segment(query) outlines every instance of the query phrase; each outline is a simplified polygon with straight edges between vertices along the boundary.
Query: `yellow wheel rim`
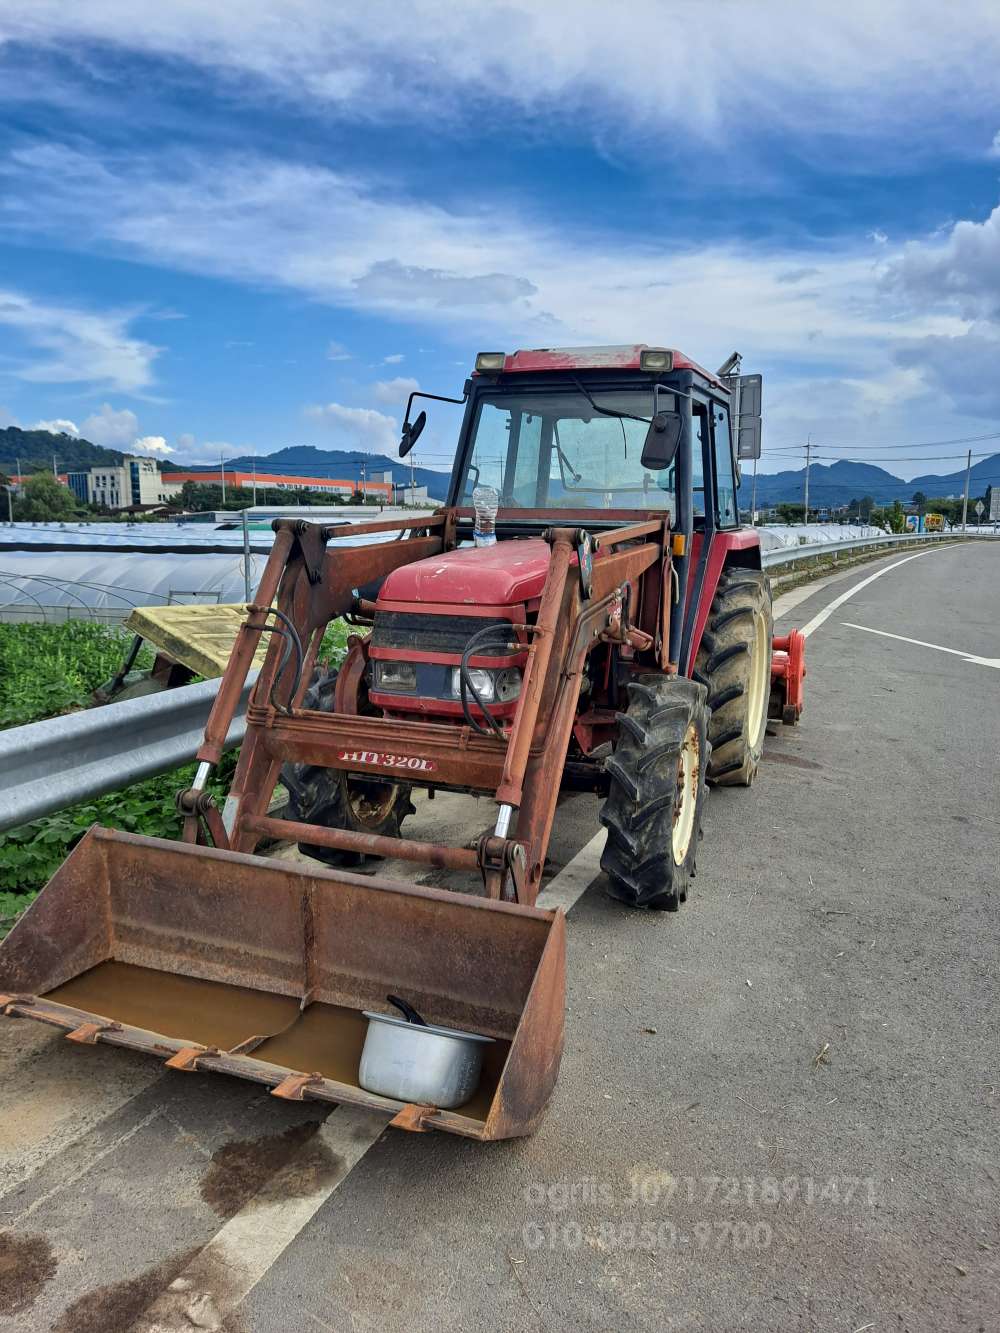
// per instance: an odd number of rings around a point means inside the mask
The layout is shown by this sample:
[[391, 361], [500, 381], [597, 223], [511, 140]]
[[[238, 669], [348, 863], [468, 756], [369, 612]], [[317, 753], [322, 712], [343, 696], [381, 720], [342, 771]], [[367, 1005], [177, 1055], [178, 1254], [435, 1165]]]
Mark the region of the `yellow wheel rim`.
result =
[[747, 739], [752, 748], [759, 742], [764, 724], [770, 687], [769, 636], [767, 619], [762, 610], [754, 613], [754, 632], [750, 647], [751, 651], [750, 674], [748, 684]]
[[677, 780], [672, 831], [672, 850], [675, 864], [681, 866], [686, 859], [694, 832], [701, 764], [700, 743], [696, 726], [693, 721], [687, 728], [678, 763]]

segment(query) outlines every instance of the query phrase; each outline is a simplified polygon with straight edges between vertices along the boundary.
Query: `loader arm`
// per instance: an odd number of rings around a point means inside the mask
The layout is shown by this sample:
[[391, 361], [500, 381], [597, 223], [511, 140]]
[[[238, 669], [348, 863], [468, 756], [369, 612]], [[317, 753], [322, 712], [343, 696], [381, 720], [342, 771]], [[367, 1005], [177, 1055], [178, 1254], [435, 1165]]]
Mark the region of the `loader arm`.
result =
[[[205, 796], [187, 792], [185, 839], [194, 841], [203, 823], [217, 846], [252, 853], [263, 837], [293, 837], [313, 845], [460, 870], [481, 878], [488, 896], [533, 904], [539, 889], [567, 751], [576, 716], [585, 659], [597, 642], [636, 630], [621, 618], [626, 589], [652, 568], [669, 564], [669, 525], [659, 517], [600, 534], [587, 597], [576, 570], [579, 529], [551, 528], [544, 534], [552, 552], [535, 622], [515, 627], [528, 643], [518, 707], [509, 730], [497, 737], [445, 722], [364, 715], [354, 711], [320, 713], [299, 706], [327, 624], [354, 606], [356, 588], [406, 564], [426, 559], [454, 545], [455, 513], [448, 510], [416, 521], [409, 537], [370, 545], [327, 549], [326, 540], [344, 530], [281, 520], [256, 600], [237, 639], [199, 756], [204, 765], [215, 763], [261, 635], [276, 624], [287, 637], [274, 633], [247, 711], [247, 734], [221, 821]], [[495, 831], [472, 849], [275, 819], [266, 814], [283, 762], [304, 763], [387, 780], [407, 776], [441, 787], [493, 795], [498, 805]], [[304, 650], [301, 668], [288, 659], [288, 621]], [[393, 521], [351, 527], [351, 537], [393, 531]], [[276, 622], [265, 597], [275, 595], [282, 619]], [[670, 590], [669, 573], [659, 586]], [[663, 607], [653, 617], [662, 625]]]

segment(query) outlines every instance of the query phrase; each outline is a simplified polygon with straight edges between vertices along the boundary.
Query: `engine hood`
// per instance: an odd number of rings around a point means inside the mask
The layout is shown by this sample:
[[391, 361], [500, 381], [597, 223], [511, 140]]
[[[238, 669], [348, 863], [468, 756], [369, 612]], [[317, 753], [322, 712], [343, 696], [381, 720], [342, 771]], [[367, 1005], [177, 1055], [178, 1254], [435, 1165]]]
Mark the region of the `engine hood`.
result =
[[522, 603], [540, 596], [549, 569], [550, 547], [542, 538], [505, 540], [486, 548], [465, 547], [401, 567], [387, 575], [379, 594], [378, 602], [433, 603], [459, 605], [507, 606]]

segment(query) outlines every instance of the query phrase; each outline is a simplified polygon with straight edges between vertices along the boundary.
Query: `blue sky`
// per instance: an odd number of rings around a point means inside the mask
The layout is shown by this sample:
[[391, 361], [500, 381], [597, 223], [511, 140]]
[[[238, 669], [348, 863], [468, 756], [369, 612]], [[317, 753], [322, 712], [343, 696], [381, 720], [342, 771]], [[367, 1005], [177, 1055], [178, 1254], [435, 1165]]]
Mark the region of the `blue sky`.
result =
[[[986, 454], [1000, 444], [1000, 8], [975, 0], [951, 10], [923, 2], [699, 5], [635, 0], [612, 11], [593, 0], [475, 5], [244, 1], [238, 6], [164, 0], [153, 8], [119, 0], [4, 0], [0, 8], [0, 424], [68, 423], [95, 442], [197, 461], [297, 444], [392, 451], [407, 390], [457, 393], [478, 348], [641, 341], [677, 346], [713, 368], [736, 347], [765, 378], [765, 471], [791, 466], [809, 433], [821, 458], [858, 457], [902, 474], [955, 471], [967, 445]], [[454, 444], [454, 413], [439, 408], [418, 448], [418, 462], [443, 466]]]

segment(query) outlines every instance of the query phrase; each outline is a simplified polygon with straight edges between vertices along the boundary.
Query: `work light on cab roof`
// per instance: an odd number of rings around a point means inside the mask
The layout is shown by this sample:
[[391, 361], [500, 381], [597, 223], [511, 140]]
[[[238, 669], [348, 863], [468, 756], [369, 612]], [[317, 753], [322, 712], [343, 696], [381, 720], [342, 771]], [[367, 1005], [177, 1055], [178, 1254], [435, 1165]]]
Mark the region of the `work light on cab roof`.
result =
[[[594, 346], [559, 348], [522, 349], [509, 354], [502, 352], [481, 352], [476, 356], [475, 369], [480, 374], [547, 370], [636, 369], [653, 373], [669, 373], [674, 367], [675, 352], [671, 349], [635, 344], [631, 345]], [[680, 358], [688, 365], [687, 358]]]

